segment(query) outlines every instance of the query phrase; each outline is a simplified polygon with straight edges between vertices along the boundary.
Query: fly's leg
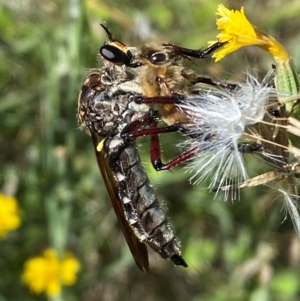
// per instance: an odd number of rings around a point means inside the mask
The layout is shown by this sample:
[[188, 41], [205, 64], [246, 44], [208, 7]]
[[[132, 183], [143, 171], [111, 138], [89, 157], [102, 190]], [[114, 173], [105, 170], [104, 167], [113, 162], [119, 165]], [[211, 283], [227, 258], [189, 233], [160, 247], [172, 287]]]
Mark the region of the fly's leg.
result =
[[207, 48], [206, 49], [202, 49], [194, 50], [182, 47], [176, 45], [171, 43], [165, 44], [163, 44], [163, 46], [168, 47], [170, 47], [176, 51], [176, 52], [185, 57], [189, 57], [201, 59], [205, 58], [209, 55], [211, 54], [218, 49], [224, 46], [228, 42], [223, 42], [217, 41], [217, 42], [213, 44]]
[[207, 84], [212, 86], [219, 87], [223, 89], [228, 89], [226, 90], [232, 91], [238, 88], [239, 86], [239, 84], [232, 83], [224, 81], [216, 81], [208, 77], [200, 76], [202, 77], [197, 77], [196, 82], [196, 83], [200, 83]]
[[[148, 112], [143, 116], [137, 119], [125, 127], [121, 133], [121, 137], [127, 139], [135, 139], [144, 136], [150, 136], [150, 156], [152, 164], [155, 170], [159, 171], [162, 170], [168, 170], [192, 158], [198, 153], [206, 150], [202, 147], [195, 147], [185, 152], [171, 160], [167, 163], [163, 163], [161, 159], [161, 151], [159, 138], [159, 134], [175, 132], [179, 132], [192, 138], [204, 140], [209, 140], [213, 138], [210, 134], [206, 137], [194, 136], [190, 133], [188, 128], [178, 122], [172, 125], [163, 127], [158, 127], [158, 116], [153, 113]], [[165, 96], [147, 97], [139, 96], [134, 100], [140, 104], [174, 104], [179, 103], [186, 97], [179, 94], [173, 94], [173, 96]], [[259, 153], [263, 151], [263, 146], [260, 144], [252, 142], [243, 142], [238, 144], [237, 150], [242, 153]], [[231, 145], [228, 145], [228, 148], [233, 149]]]
[[[158, 123], [156, 118], [150, 113], [146, 113], [145, 115], [135, 120], [126, 126], [121, 133], [121, 137], [125, 139], [135, 139], [139, 137], [146, 136], [150, 136], [150, 156], [152, 164], [155, 170], [159, 171], [162, 170], [168, 170], [178, 165], [191, 158], [198, 152], [198, 148], [194, 148], [182, 154], [165, 164], [161, 161], [161, 151], [160, 147], [159, 134], [174, 132], [183, 132], [186, 130], [179, 124], [175, 124], [170, 126], [162, 127], [158, 127]], [[144, 127], [149, 126], [149, 129]]]
[[[263, 150], [263, 145], [259, 143], [251, 142], [242, 142], [244, 143], [239, 143], [237, 146], [239, 152], [244, 154], [251, 153], [261, 153]], [[231, 148], [232, 150], [232, 147]]]

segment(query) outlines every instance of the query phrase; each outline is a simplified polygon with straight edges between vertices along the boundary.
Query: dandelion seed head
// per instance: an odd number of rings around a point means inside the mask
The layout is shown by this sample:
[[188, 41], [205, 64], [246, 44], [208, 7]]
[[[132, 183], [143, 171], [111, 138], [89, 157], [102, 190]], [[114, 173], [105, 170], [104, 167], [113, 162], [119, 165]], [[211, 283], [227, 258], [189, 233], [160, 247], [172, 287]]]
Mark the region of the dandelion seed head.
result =
[[239, 144], [246, 128], [259, 122], [264, 118], [270, 98], [276, 95], [276, 90], [268, 86], [270, 77], [268, 74], [263, 81], [259, 81], [255, 76], [248, 73], [246, 82], [238, 85], [236, 89], [232, 90], [217, 88], [210, 89], [195, 96], [188, 96], [179, 107], [187, 115], [191, 122], [188, 126], [190, 130], [189, 134], [197, 138], [189, 139], [182, 144], [183, 148], [196, 148], [199, 150], [197, 156], [186, 165], [187, 172], [192, 173], [191, 182], [198, 183], [207, 178], [212, 179], [208, 188], [220, 190], [223, 185], [235, 184], [244, 181], [248, 178], [244, 164], [243, 156], [239, 149]]

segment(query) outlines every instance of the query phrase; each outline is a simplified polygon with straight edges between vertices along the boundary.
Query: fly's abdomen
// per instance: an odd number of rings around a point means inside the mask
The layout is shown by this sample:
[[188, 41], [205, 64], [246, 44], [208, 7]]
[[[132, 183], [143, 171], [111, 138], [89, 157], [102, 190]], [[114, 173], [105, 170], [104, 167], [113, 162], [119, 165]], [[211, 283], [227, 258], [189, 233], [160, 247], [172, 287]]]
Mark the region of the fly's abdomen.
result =
[[119, 187], [119, 196], [123, 204], [125, 217], [131, 226], [139, 240], [149, 245], [154, 250], [160, 254], [165, 259], [169, 258], [177, 265], [188, 266], [181, 256], [180, 244], [176, 237], [174, 232], [171, 226], [168, 222], [164, 212], [156, 196], [155, 192], [141, 163], [139, 155], [134, 144], [130, 143], [118, 153], [118, 160], [113, 160], [112, 164], [112, 168], [116, 177]]

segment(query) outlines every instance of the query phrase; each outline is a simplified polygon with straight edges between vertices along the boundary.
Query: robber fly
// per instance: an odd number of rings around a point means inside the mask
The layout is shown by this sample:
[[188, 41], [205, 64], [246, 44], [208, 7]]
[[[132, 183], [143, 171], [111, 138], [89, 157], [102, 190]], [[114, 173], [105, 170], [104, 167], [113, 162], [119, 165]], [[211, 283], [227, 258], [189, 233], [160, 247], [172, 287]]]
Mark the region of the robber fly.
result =
[[143, 96], [143, 91], [134, 74], [127, 71], [125, 67], [105, 61], [102, 69], [92, 69], [87, 76], [80, 92], [78, 104], [78, 116], [82, 127], [88, 129], [92, 137], [97, 161], [110, 196], [115, 211], [122, 226], [123, 232], [137, 265], [142, 271], [147, 272], [149, 268], [146, 244], [166, 259], [170, 259], [177, 265], [188, 266], [181, 255], [180, 245], [165, 215], [146, 174], [142, 164], [134, 141], [130, 139], [124, 139], [121, 135], [122, 130], [136, 120], [142, 120], [153, 114], [148, 105], [142, 104], [137, 104], [134, 100], [137, 95]]
[[[236, 174], [241, 174], [241, 180], [245, 180], [247, 176], [240, 153], [269, 154], [270, 145], [264, 142], [270, 138], [264, 139], [265, 134], [253, 136], [244, 134], [247, 130], [251, 132], [256, 122], [241, 120], [242, 128], [237, 124], [236, 128], [240, 132], [233, 132], [233, 136], [223, 135], [227, 128], [234, 120], [238, 120], [240, 114], [259, 120], [267, 109], [276, 107], [271, 102], [269, 96], [270, 92], [268, 87], [251, 77], [247, 84], [214, 81], [205, 77], [199, 77], [193, 70], [183, 67], [182, 62], [184, 58], [204, 58], [225, 44], [219, 42], [203, 50], [192, 50], [168, 43], [161, 46], [144, 46], [132, 53], [124, 44], [113, 39], [112, 35], [106, 26], [101, 25], [107, 33], [108, 39], [100, 49], [100, 54], [106, 59], [117, 65], [124, 65], [135, 70], [138, 74], [139, 84], [143, 91], [143, 96], [136, 96], [135, 102], [147, 104], [157, 111], [159, 116], [168, 126], [158, 128], [157, 119], [149, 115], [149, 119], [136, 120], [124, 128], [121, 133], [121, 137], [134, 139], [140, 136], [149, 135], [151, 139], [151, 160], [155, 170], [167, 170], [198, 156], [200, 159], [198, 163], [199, 167], [193, 168], [200, 179], [207, 177], [214, 167], [220, 171], [218, 164], [222, 165], [226, 162], [236, 162], [236, 167], [226, 166], [226, 172], [230, 174], [232, 168], [237, 168]], [[175, 131], [183, 133], [191, 141], [189, 149], [166, 164], [162, 163], [160, 157], [160, 148], [158, 134], [171, 132]], [[212, 111], [221, 109], [218, 114], [225, 117], [214, 123], [209, 117]], [[221, 181], [217, 176], [212, 186], [222, 187], [225, 177], [220, 174]], [[253, 110], [261, 113], [254, 113], [246, 110], [251, 107], [251, 102], [256, 102], [260, 99], [260, 104]], [[232, 102], [235, 107], [232, 115], [223, 113], [231, 109]], [[243, 135], [243, 139], [237, 142], [235, 137]], [[272, 158], [265, 156], [265, 161], [273, 162]], [[209, 153], [207, 159], [199, 153]], [[208, 164], [204, 171], [202, 168]], [[198, 106], [203, 107], [198, 111]], [[248, 93], [249, 97], [245, 97]]]
[[[287, 136], [287, 119], [290, 115], [285, 112], [285, 108], [279, 103], [276, 88], [272, 89], [273, 81], [266, 85], [250, 75], [248, 83], [241, 83], [219, 82], [206, 77], [200, 77], [192, 71], [182, 66], [182, 59], [202, 59], [226, 43], [219, 42], [204, 50], [192, 50], [169, 43], [161, 46], [145, 46], [133, 53], [122, 43], [122, 48], [113, 38], [107, 27], [103, 26], [107, 33], [109, 39], [100, 49], [100, 54], [109, 61], [137, 70], [144, 96], [137, 96], [135, 102], [146, 104], [158, 110], [160, 119], [164, 120], [167, 126], [158, 128], [157, 119], [153, 120], [153, 114], [142, 120], [138, 119], [124, 128], [121, 133], [121, 137], [134, 139], [140, 136], [147, 135], [151, 136], [151, 160], [156, 170], [169, 169], [204, 152], [208, 154], [198, 161], [200, 168], [195, 173], [205, 173], [199, 179], [205, 178], [212, 165], [216, 167], [216, 172], [220, 174], [220, 183], [217, 190], [226, 191], [239, 188], [265, 184], [273, 186], [276, 180], [285, 185], [292, 194], [287, 193], [283, 188], [278, 186], [278, 190], [284, 197], [287, 210], [290, 214], [300, 236], [300, 219], [295, 205], [299, 198], [294, 176], [298, 177], [300, 168], [298, 149], [297, 154], [291, 159], [289, 155], [290, 148]], [[158, 134], [177, 131], [197, 142], [191, 142], [192, 147], [178, 157], [165, 164], [161, 163]], [[276, 169], [271, 172], [248, 180], [244, 168], [242, 158], [239, 153], [256, 153], [269, 165]], [[224, 187], [224, 164], [235, 160], [243, 176], [236, 182], [229, 180], [229, 187], [226, 179]], [[234, 124], [234, 120], [239, 120], [235, 125], [236, 133], [231, 137], [222, 137], [222, 132], [226, 132], [226, 125]], [[215, 110], [223, 117], [215, 124], [209, 120], [210, 113]], [[230, 109], [237, 109], [236, 113], [230, 115]], [[219, 181], [218, 176], [214, 175], [214, 179]], [[211, 189], [218, 183], [214, 181]], [[229, 164], [227, 170], [231, 173]], [[222, 154], [227, 151], [228, 156]], [[249, 98], [245, 95], [255, 96]], [[197, 109], [202, 106], [202, 110]], [[244, 115], [244, 119], [239, 116]]]
[[[202, 59], [206, 57], [217, 49], [223, 46], [225, 43], [218, 42], [206, 49], [195, 52], [172, 44], [165, 44], [161, 46], [144, 46], [132, 53], [126, 45], [114, 39], [107, 26], [101, 25], [107, 33], [108, 39], [100, 49], [100, 53], [103, 58], [117, 65], [124, 65], [135, 70], [138, 73], [139, 83], [143, 91], [143, 96], [136, 96], [135, 102], [138, 103], [148, 104], [153, 110], [157, 110], [159, 119], [156, 119], [149, 115], [149, 119], [137, 120], [124, 128], [121, 134], [122, 137], [134, 139], [140, 136], [149, 135], [151, 138], [151, 162], [156, 170], [167, 170], [174, 167], [183, 162], [192, 158], [204, 149], [197, 146], [188, 150], [166, 164], [162, 163], [160, 156], [159, 134], [173, 132], [177, 131], [191, 138], [211, 140], [214, 134], [204, 136], [199, 132], [195, 134], [193, 130], [195, 123], [192, 117], [179, 105], [188, 98], [197, 99], [203, 101], [205, 94], [213, 89], [217, 89], [226, 90], [232, 92], [239, 89], [239, 85], [231, 83], [214, 81], [208, 78], [198, 76], [193, 70], [183, 67], [182, 62], [184, 58], [195, 57]], [[239, 151], [244, 152], [251, 152], [260, 151], [261, 147], [256, 143], [239, 144]], [[163, 127], [158, 127], [158, 120], [162, 120], [168, 125]]]

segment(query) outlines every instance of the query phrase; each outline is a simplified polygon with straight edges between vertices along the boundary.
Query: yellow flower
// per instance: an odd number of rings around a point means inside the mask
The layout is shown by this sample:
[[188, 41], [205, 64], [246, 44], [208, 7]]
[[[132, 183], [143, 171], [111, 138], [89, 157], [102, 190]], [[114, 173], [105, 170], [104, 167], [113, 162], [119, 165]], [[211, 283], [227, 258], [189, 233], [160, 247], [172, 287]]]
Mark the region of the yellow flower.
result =
[[77, 281], [76, 274], [79, 271], [80, 265], [79, 261], [68, 251], [63, 259], [59, 259], [55, 250], [51, 249], [46, 249], [42, 256], [32, 258], [28, 260], [25, 264], [24, 273], [23, 271], [22, 280], [29, 285], [31, 291], [37, 294], [44, 292], [49, 296], [54, 296], [60, 294], [62, 285], [66, 285], [71, 286]]
[[[235, 51], [244, 46], [250, 46], [252, 45], [257, 46], [270, 53], [274, 57], [277, 62], [285, 62], [289, 60], [289, 54], [283, 46], [272, 37], [253, 26], [246, 17], [244, 13], [244, 8], [242, 7], [240, 11], [236, 10], [236, 11], [227, 9], [224, 5], [220, 4], [216, 14], [221, 17], [216, 21], [218, 28], [222, 31], [217, 37], [220, 42], [227, 42], [222, 49], [214, 53], [213, 57], [218, 61], [228, 54]], [[213, 41], [208, 43], [211, 45], [217, 42]]]
[[17, 201], [13, 196], [7, 196], [0, 193], [0, 239], [5, 238], [9, 231], [17, 229], [20, 226], [21, 222], [19, 208]]

